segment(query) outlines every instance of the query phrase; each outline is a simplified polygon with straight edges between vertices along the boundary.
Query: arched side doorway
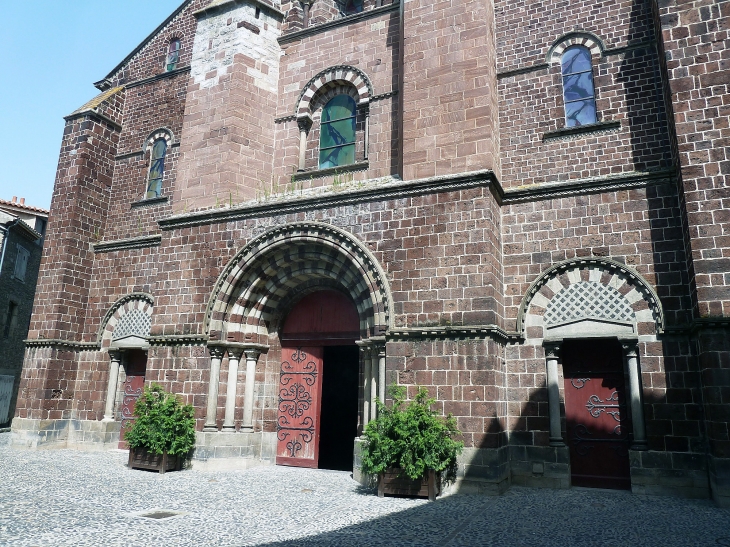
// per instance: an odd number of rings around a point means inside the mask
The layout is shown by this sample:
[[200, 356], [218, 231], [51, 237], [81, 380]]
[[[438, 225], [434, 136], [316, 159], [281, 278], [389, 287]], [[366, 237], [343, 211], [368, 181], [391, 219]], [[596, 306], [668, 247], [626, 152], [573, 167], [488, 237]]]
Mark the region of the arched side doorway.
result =
[[98, 340], [102, 348], [106, 349], [109, 357], [109, 372], [107, 380], [107, 394], [103, 422], [114, 422], [117, 415], [120, 419], [120, 433], [119, 448], [124, 449], [129, 448], [124, 437], [134, 420], [133, 410], [137, 400], [142, 394], [146, 376], [148, 343], [153, 309], [153, 300], [150, 295], [143, 293], [132, 293], [119, 300], [111, 307], [102, 323], [102, 327], [98, 335]]
[[354, 443], [357, 432], [359, 373], [358, 349], [354, 342], [361, 336], [357, 309], [347, 296], [335, 290], [323, 290], [307, 295], [298, 302], [288, 314], [280, 333], [282, 347], [278, 402], [276, 464], [342, 470], [351, 470]]
[[639, 359], [639, 340], [654, 340], [664, 325], [663, 312], [658, 297], [649, 284], [636, 272], [623, 264], [604, 258], [569, 260], [549, 268], [531, 285], [520, 307], [517, 326], [529, 345], [542, 344], [545, 348], [550, 434], [550, 445], [569, 452], [571, 485], [578, 486], [624, 489], [631, 488], [629, 450], [647, 450]]

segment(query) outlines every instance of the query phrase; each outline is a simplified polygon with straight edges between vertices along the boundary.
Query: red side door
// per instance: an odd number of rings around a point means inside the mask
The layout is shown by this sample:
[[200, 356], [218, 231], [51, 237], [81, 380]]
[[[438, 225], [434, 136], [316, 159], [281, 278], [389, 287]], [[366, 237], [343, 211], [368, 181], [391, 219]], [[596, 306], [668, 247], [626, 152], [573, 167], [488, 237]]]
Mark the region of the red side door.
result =
[[316, 468], [318, 464], [319, 440], [319, 428], [321, 401], [323, 347], [283, 347], [280, 374], [278, 404], [277, 437], [278, 438], [276, 464]]
[[626, 395], [622, 351], [617, 341], [603, 340], [565, 342], [562, 349], [563, 359], [567, 434], [570, 451], [571, 481], [574, 486], [620, 489], [630, 489], [629, 449], [631, 425], [627, 411]]
[[133, 350], [128, 352], [125, 366], [126, 374], [126, 379], [124, 383], [123, 390], [121, 413], [122, 414], [120, 440], [118, 447], [121, 449], [128, 449], [128, 444], [124, 440], [124, 436], [131, 426], [135, 418], [133, 414], [135, 405], [138, 399], [142, 394], [145, 381], [147, 358], [146, 352], [139, 350]]

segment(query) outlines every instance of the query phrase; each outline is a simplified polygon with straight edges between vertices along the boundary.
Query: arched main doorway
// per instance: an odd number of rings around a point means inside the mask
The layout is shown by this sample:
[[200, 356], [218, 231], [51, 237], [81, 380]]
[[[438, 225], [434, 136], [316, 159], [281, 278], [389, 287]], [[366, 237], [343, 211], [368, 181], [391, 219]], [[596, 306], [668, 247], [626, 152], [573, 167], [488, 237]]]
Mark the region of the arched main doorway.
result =
[[287, 316], [280, 333], [282, 349], [278, 401], [276, 464], [342, 470], [352, 470], [354, 441], [357, 434], [359, 373], [358, 349], [354, 342], [360, 337], [360, 325], [357, 309], [347, 296], [335, 290], [322, 290], [303, 297], [292, 309]]

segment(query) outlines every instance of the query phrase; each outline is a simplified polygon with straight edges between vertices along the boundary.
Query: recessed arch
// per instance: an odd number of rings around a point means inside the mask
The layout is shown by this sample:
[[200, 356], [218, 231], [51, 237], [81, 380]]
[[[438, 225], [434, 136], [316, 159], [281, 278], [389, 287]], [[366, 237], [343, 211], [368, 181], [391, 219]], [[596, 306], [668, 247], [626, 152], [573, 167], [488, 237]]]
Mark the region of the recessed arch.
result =
[[109, 347], [114, 339], [118, 339], [122, 329], [124, 335], [131, 334], [143, 337], [149, 336], [149, 327], [153, 310], [154, 300], [151, 294], [138, 292], [140, 293], [131, 293], [120, 298], [109, 308], [102, 321], [97, 336], [97, 344], [101, 347]]
[[[517, 331], [523, 339], [531, 337], [527, 331], [528, 326], [546, 327], [546, 323], [558, 328], [563, 323], [586, 321], [599, 321], [611, 326], [607, 331], [619, 334], [626, 330], [622, 328], [631, 325], [635, 335], [663, 333], [665, 326], [664, 312], [657, 294], [648, 282], [637, 272], [626, 265], [609, 258], [570, 259], [554, 265], [542, 273], [529, 287], [518, 310]], [[592, 309], [591, 302], [596, 303], [596, 309]]]
[[206, 316], [205, 329], [211, 340], [264, 343], [269, 334], [279, 329], [288, 309], [305, 294], [325, 287], [341, 291], [349, 297], [357, 309], [360, 325], [360, 335], [364, 338], [385, 333], [392, 324], [392, 297], [384, 272], [365, 245], [349, 233], [327, 224], [315, 222], [290, 224], [267, 231], [250, 242], [232, 259], [221, 274], [211, 296]]

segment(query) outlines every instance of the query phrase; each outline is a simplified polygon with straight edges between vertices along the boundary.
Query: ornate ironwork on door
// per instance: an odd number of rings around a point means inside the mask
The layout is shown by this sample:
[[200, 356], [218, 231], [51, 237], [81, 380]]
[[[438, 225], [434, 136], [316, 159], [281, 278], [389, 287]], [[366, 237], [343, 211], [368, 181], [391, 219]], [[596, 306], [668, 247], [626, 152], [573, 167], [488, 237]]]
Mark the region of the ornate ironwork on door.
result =
[[128, 352], [126, 366], [125, 364], [126, 378], [123, 387], [121, 410], [121, 427], [119, 448], [128, 448], [127, 442], [123, 440], [126, 432], [131, 426], [135, 418], [133, 413], [136, 402], [143, 392], [146, 370], [146, 353], [136, 350]]
[[282, 348], [282, 362], [280, 372], [277, 426], [277, 464], [307, 467], [316, 467], [318, 462], [318, 445], [322, 358], [323, 352], [321, 347], [299, 347], [297, 348]]
[[583, 341], [565, 343], [563, 350], [566, 422], [571, 461], [572, 485], [624, 489], [630, 488], [628, 448], [630, 441], [630, 424], [625, 397], [625, 384], [621, 349], [617, 343], [609, 341]]

